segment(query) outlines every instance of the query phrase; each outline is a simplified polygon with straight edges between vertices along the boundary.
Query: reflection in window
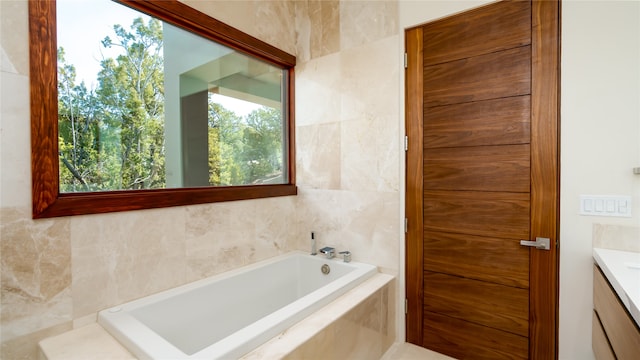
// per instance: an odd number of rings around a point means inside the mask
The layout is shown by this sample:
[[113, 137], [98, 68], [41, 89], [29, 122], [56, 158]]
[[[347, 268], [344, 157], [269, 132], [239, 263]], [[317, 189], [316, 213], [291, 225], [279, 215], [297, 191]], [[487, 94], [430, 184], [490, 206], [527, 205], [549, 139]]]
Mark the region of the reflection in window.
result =
[[[57, 1], [58, 27], [58, 96], [60, 192], [76, 192], [209, 186], [229, 186], [259, 184], [282, 184], [287, 183], [285, 137], [285, 98], [286, 71], [110, 1]], [[88, 59], [77, 56], [82, 53], [90, 55]], [[83, 21], [64, 21], [66, 17]], [[96, 39], [86, 34], [100, 34]], [[74, 23], [82, 28], [73, 29]]]

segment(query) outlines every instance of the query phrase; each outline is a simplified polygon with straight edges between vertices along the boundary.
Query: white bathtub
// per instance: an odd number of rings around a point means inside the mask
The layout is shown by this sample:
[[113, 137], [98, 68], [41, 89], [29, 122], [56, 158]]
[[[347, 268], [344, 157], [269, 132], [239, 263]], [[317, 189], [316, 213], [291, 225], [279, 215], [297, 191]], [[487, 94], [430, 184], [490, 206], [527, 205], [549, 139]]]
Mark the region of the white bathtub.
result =
[[[299, 252], [293, 252], [157, 294], [101, 311], [98, 315], [98, 322], [136, 356], [142, 359], [235, 359], [257, 347], [377, 273], [376, 266], [354, 262], [346, 263], [339, 259], [326, 260], [322, 255], [312, 256]], [[331, 271], [327, 276], [321, 272], [322, 264], [329, 264]]]

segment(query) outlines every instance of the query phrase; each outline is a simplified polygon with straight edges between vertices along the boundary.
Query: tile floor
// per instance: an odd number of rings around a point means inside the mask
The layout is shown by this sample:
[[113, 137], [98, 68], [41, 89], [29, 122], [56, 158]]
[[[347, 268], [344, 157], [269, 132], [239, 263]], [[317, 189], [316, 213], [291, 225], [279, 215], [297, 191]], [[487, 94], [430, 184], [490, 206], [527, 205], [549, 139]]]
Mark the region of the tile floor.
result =
[[391, 347], [383, 356], [380, 360], [453, 360], [453, 358], [429, 350], [409, 343], [394, 343]]

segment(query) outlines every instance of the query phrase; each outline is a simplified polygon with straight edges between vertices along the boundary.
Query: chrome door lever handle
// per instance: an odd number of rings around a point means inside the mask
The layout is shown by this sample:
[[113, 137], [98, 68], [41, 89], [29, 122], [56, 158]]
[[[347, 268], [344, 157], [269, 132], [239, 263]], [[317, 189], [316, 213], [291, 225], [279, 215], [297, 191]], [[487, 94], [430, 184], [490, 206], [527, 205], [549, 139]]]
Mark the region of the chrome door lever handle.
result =
[[550, 250], [550, 239], [548, 238], [537, 237], [535, 241], [522, 240], [520, 241], [520, 245], [525, 246], [534, 247], [537, 249]]

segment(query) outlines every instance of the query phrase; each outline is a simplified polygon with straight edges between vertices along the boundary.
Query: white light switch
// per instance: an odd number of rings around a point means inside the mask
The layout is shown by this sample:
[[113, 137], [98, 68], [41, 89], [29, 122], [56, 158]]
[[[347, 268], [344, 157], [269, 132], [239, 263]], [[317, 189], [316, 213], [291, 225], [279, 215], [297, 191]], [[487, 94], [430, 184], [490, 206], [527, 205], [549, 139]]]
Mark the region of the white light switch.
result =
[[604, 212], [604, 199], [594, 199], [596, 205], [595, 208], [595, 212], [599, 212], [598, 213]]
[[596, 195], [580, 195], [580, 215], [603, 216], [626, 217], [631, 217], [631, 196], [618, 196]]
[[588, 212], [592, 212], [593, 210], [593, 200], [589, 198], [584, 199], [584, 203], [583, 201], [582, 204], [583, 208], [584, 206], [584, 211]]
[[606, 212], [611, 213], [615, 212], [616, 210], [616, 201], [612, 199], [607, 199], [606, 202]]

